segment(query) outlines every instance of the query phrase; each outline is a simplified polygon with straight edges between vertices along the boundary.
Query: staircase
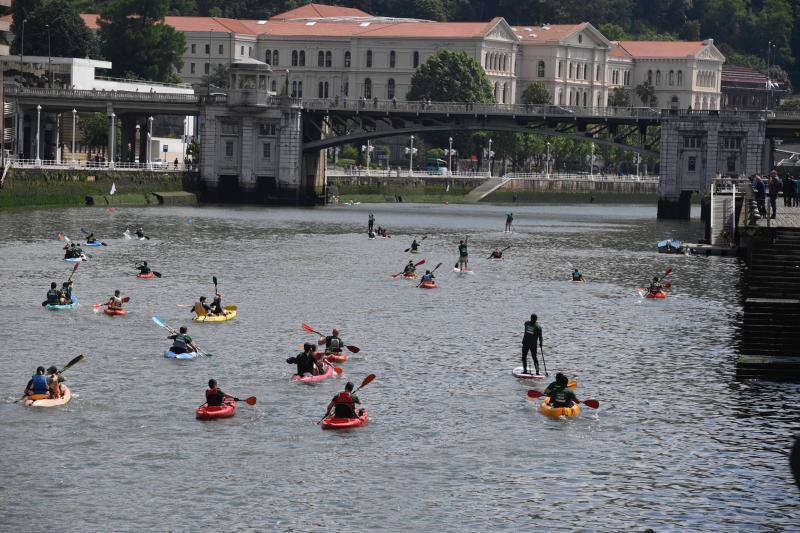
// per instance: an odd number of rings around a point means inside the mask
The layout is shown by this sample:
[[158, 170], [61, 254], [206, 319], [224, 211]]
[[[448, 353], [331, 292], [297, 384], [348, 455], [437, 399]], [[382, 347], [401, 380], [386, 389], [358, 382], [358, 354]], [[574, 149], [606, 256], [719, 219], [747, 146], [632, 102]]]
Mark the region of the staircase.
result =
[[490, 178], [480, 185], [465, 195], [463, 201], [469, 203], [476, 203], [478, 202], [487, 196], [507, 183], [512, 178], [501, 177], [503, 178]]

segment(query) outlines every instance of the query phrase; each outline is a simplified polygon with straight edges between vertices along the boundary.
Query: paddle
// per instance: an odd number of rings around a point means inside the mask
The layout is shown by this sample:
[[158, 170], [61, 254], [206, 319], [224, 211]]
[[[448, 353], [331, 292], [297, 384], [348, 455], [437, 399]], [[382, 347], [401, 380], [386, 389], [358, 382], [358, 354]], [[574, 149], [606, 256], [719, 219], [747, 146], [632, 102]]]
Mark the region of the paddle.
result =
[[[313, 333], [321, 337], [325, 337], [325, 335], [313, 329], [305, 323], [301, 324], [302, 329], [310, 333]], [[358, 353], [361, 351], [358, 347], [350, 345], [345, 345], [346, 348], [353, 353]], [[337, 369], [340, 370], [342, 369]], [[339, 373], [341, 372], [336, 372]]]
[[[428, 236], [424, 236], [420, 239], [419, 243], [420, 242], [424, 241], [427, 237]], [[406, 249], [405, 248], [404, 253], [408, 253], [411, 249], [411, 247], [410, 247]]]
[[[599, 401], [594, 399], [584, 400], [582, 401], [578, 400], [577, 403], [583, 404], [590, 408], [595, 409], [599, 408]], [[544, 396], [544, 392], [533, 390], [529, 390], [527, 394], [528, 398], [535, 399]]]
[[[545, 372], [545, 376], [549, 376], [549, 374], [546, 367], [546, 363], [543, 351], [543, 346], [540, 345], [541, 352], [542, 358], [543, 363]], [[541, 336], [540, 339], [541, 341]]]
[[[68, 279], [68, 282], [70, 282], [72, 278], [72, 277], [77, 270], [79, 266], [81, 263], [79, 262], [77, 263], [75, 263], [75, 264], [70, 275]], [[46, 306], [48, 303], [47, 299], [46, 301], [42, 302], [41, 306]]]
[[[255, 405], [257, 402], [257, 398], [254, 396], [250, 396], [244, 400], [234, 397], [234, 401], [239, 402], [243, 402], [251, 406]], [[202, 407], [207, 405], [207, 401], [201, 405], [198, 407]]]
[[[86, 236], [88, 236], [92, 234], [83, 228], [80, 228], [80, 231]], [[101, 242], [99, 243], [103, 246], [108, 246], [107, 243], [103, 242]], [[88, 244], [88, 241], [87, 242]]]
[[[508, 246], [499, 252], [501, 253], [505, 251], [512, 247], [513, 246]], [[493, 256], [494, 252], [492, 252], [487, 258], [487, 259], [491, 259]]]
[[[152, 319], [154, 323], [170, 332], [172, 334], [177, 334], [177, 332], [166, 324], [160, 317], [154, 316], [153, 315]], [[213, 356], [213, 354], [203, 351], [199, 346], [195, 345], [196, 352], [200, 355], [209, 357]]]
[[[151, 270], [151, 272], [155, 277], [160, 278], [162, 277], [162, 274], [160, 272], [154, 271]], [[139, 268], [144, 265], [141, 263], [135, 263], [135, 268], [139, 269]]]
[[[69, 369], [76, 364], [84, 359], [85, 356], [82, 353], [74, 358], [63, 367], [58, 373], [62, 373]], [[24, 395], [13, 403], [16, 403], [25, 399], [28, 395]]]
[[213, 276], [212, 279], [215, 289], [215, 294], [218, 293], [218, 281], [216, 276]]
[[[364, 387], [370, 383], [376, 378], [376, 374], [371, 374], [366, 376], [362, 382], [351, 394], [354, 394]], [[325, 416], [315, 424], [319, 424], [327, 418], [329, 417], [331, 411], [327, 411]]]
[[[457, 269], [459, 268], [460, 260], [459, 258], [459, 260], [454, 266], [455, 269]], [[466, 245], [468, 242], [469, 235], [466, 235], [464, 242]]]
[[[109, 302], [107, 302], [103, 304], [93, 304], [93, 308], [95, 312], [99, 311], [101, 307], [110, 305], [109, 304]], [[130, 301], [130, 297], [126, 296], [122, 298], [122, 303], [126, 303]]]
[[[444, 263], [439, 263], [431, 272], [431, 274], [435, 273], [435, 271]], [[422, 283], [422, 281], [420, 281], [420, 282], [417, 286], [419, 288]]]
[[[418, 262], [414, 264], [415, 268], [422, 265], [426, 263], [426, 261], [427, 260], [423, 259]], [[404, 272], [405, 271], [401, 271], [401, 272], [391, 275], [392, 278], [395, 278], [403, 274]]]

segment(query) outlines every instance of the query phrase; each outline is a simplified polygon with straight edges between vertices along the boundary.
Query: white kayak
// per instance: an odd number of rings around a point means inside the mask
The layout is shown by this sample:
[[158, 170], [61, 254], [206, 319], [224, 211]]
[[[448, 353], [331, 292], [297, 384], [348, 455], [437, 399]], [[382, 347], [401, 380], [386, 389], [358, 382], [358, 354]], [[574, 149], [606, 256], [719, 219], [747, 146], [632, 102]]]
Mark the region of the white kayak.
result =
[[543, 374], [536, 374], [530, 371], [526, 373], [523, 367], [517, 367], [512, 370], [512, 376], [522, 379], [526, 379], [541, 380], [546, 379], [547, 376]]

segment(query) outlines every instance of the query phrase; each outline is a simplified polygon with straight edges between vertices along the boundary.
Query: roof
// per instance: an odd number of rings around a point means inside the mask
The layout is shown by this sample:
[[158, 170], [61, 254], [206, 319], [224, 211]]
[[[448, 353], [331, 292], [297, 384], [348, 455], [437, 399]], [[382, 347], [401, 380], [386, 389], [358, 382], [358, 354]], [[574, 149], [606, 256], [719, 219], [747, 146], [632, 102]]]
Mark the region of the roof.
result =
[[261, 33], [268, 37], [360, 37], [383, 38], [482, 38], [497, 24], [498, 19], [488, 22], [443, 23], [411, 20], [407, 21], [383, 21], [379, 19], [373, 22], [369, 20], [331, 21], [322, 20], [309, 22], [297, 21], [269, 21], [261, 27]]
[[760, 87], [764, 87], [768, 79], [766, 75], [751, 68], [729, 65], [723, 65], [721, 73], [721, 83], [736, 83], [756, 85]]
[[[242, 20], [213, 17], [199, 17], [165, 16], [165, 23], [179, 31], [184, 32], [213, 32], [247, 34], [257, 34], [263, 32], [263, 26], [259, 26], [256, 20]], [[101, 15], [95, 14], [79, 14], [88, 28], [92, 30], [98, 30], [99, 26], [98, 21]]]
[[539, 44], [560, 42], [563, 39], [581, 29], [588, 23], [581, 23], [579, 24], [546, 25], [538, 26], [516, 26], [512, 27], [513, 31], [520, 37], [520, 44], [524, 45], [529, 44]]
[[270, 20], [282, 20], [337, 17], [370, 17], [371, 15], [359, 9], [337, 6], [310, 3], [305, 5], [271, 17]]
[[633, 58], [631, 54], [617, 42], [612, 42], [612, 49], [610, 50], [608, 55], [609, 59], [626, 60], [632, 60]]
[[705, 41], [619, 41], [619, 45], [625, 49], [632, 57], [640, 59], [645, 58], [677, 58], [694, 57], [709, 44]]

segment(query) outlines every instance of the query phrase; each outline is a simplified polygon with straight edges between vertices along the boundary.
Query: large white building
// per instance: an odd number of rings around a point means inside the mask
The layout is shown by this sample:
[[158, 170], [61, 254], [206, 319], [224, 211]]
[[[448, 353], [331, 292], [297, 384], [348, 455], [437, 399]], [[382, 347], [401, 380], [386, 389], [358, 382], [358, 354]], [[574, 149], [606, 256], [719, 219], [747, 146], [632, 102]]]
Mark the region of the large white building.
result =
[[[499, 103], [518, 103], [526, 86], [535, 80], [545, 83], [553, 104], [604, 108], [613, 89], [619, 86], [630, 92], [633, 105], [642, 105], [633, 89], [647, 80], [654, 88], [658, 108], [719, 109], [721, 69], [725, 59], [711, 40], [692, 42], [609, 41], [591, 23], [511, 27], [502, 17], [486, 22], [441, 23], [421, 20], [378, 17], [353, 8], [309, 4], [265, 20], [238, 20], [208, 17], [166, 17], [166, 22], [184, 34], [187, 42], [180, 75], [187, 83], [203, 83], [205, 75], [242, 58], [256, 59], [271, 66], [269, 89], [279, 92], [288, 81], [289, 93], [306, 98], [359, 98], [404, 101], [414, 70], [440, 49], [464, 51], [482, 64]], [[82, 15], [89, 28], [97, 28], [97, 15]]]

